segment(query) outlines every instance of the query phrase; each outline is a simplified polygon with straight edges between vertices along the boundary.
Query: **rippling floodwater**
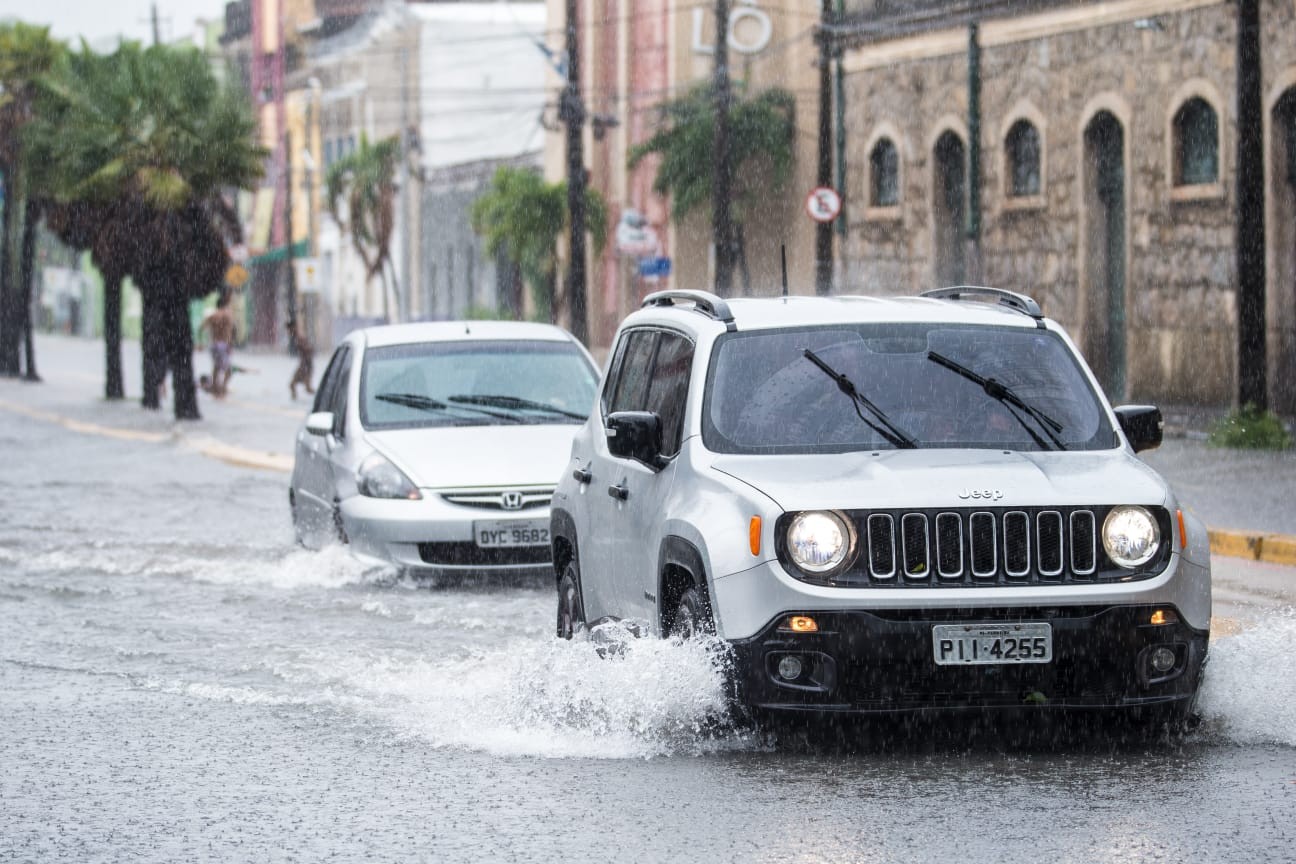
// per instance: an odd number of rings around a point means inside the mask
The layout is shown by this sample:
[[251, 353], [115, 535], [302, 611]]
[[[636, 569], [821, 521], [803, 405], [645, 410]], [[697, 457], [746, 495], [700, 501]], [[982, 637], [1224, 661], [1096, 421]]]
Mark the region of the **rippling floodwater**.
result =
[[339, 860], [988, 861], [1296, 860], [1296, 615], [1278, 608], [1265, 610], [1259, 624], [1215, 640], [1203, 698], [1204, 728], [1180, 742], [1003, 745], [992, 729], [964, 742], [958, 729], [903, 728], [882, 743], [860, 748], [776, 747], [726, 716], [722, 673], [705, 647], [635, 639], [606, 659], [589, 643], [552, 639], [553, 595], [548, 583], [430, 586], [363, 565], [338, 548], [312, 553], [291, 549], [282, 478], [228, 468], [164, 446], [145, 449], [58, 432], [0, 415], [0, 448], [24, 455], [0, 471], [0, 860]]

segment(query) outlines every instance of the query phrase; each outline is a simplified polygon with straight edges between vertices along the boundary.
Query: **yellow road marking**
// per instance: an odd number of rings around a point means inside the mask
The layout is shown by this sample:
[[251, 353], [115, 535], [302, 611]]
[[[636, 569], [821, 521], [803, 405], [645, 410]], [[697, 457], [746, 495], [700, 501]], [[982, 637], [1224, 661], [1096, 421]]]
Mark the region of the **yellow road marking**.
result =
[[121, 440], [161, 443], [178, 439], [181, 443], [202, 455], [239, 467], [287, 473], [291, 472], [293, 463], [292, 456], [270, 452], [253, 450], [208, 439], [186, 442], [182, 437], [167, 433], [132, 430], [79, 421], [46, 411], [0, 399], [0, 408], [35, 419], [55, 424], [76, 432]]

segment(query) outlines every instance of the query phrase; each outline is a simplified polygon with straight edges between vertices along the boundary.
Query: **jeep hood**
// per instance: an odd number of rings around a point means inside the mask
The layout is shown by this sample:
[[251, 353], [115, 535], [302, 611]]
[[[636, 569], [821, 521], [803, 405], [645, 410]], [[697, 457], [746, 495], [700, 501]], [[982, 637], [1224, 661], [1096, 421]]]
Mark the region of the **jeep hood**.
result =
[[1073, 506], [1115, 504], [1165, 505], [1168, 487], [1155, 472], [1131, 454], [1122, 450], [1072, 452], [1029, 452], [958, 449], [921, 449], [837, 454], [795, 455], [717, 455], [711, 467], [758, 489], [785, 510], [844, 509]]

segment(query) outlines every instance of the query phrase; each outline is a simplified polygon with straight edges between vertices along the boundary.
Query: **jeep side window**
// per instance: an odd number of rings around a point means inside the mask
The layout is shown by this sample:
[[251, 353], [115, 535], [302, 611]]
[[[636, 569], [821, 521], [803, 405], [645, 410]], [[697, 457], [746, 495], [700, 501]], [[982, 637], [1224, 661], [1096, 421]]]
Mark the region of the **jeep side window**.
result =
[[658, 331], [648, 330], [638, 330], [627, 334], [625, 350], [620, 362], [616, 387], [610, 406], [610, 412], [644, 410], [653, 356], [658, 340]]
[[679, 452], [693, 350], [693, 344], [682, 335], [661, 332], [646, 402], [646, 410], [656, 413], [661, 419], [663, 456], [672, 457]]

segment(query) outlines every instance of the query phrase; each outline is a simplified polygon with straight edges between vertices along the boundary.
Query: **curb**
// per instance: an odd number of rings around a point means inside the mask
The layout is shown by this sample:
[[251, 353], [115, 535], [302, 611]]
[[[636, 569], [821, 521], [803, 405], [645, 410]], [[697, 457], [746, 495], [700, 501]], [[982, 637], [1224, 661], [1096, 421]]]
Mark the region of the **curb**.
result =
[[1243, 531], [1208, 529], [1211, 552], [1218, 555], [1242, 558], [1269, 563], [1296, 566], [1296, 536], [1247, 532]]

